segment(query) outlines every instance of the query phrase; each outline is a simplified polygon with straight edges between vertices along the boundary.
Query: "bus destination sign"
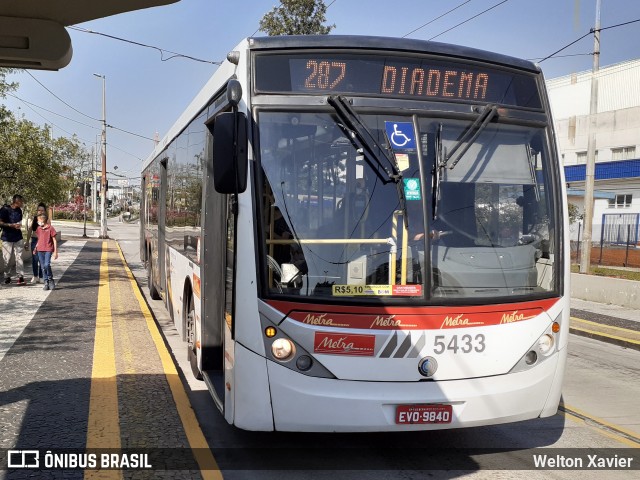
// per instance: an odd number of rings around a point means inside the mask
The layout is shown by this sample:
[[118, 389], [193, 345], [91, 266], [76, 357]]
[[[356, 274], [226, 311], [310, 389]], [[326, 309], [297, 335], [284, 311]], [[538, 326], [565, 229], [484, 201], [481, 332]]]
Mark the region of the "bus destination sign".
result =
[[332, 94], [337, 93], [384, 96], [402, 98], [468, 101], [509, 105], [541, 109], [541, 103], [535, 78], [529, 75], [471, 63], [467, 64], [457, 61], [416, 57], [402, 57], [382, 55], [323, 54], [314, 55], [298, 54], [264, 54], [256, 56], [256, 93]]

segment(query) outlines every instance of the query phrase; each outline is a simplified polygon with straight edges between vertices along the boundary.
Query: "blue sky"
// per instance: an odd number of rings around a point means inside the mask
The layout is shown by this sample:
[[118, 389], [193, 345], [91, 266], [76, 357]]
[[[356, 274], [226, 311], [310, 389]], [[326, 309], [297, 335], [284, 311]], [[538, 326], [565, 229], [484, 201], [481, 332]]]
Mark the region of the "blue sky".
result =
[[[434, 41], [464, 45], [528, 59], [541, 59], [587, 33], [594, 25], [596, 0], [508, 0], [500, 5], [501, 0], [390, 0], [326, 0], [328, 24], [336, 24], [333, 34], [402, 36], [461, 4], [460, 8], [410, 35], [409, 38], [429, 39], [497, 4], [495, 8], [437, 37]], [[74, 53], [70, 65], [57, 72], [29, 71], [32, 75], [58, 97], [89, 117], [101, 118], [102, 81], [91, 74], [106, 74], [107, 123], [115, 127], [152, 138], [157, 131], [161, 138], [216, 69], [215, 65], [179, 58], [162, 61], [158, 51], [70, 29]], [[212, 61], [220, 61], [242, 38], [256, 34], [260, 18], [276, 4], [277, 0], [232, 1], [208, 0], [182, 0], [173, 5], [124, 14], [78, 25], [84, 28]], [[100, 132], [101, 124], [69, 108], [26, 73], [19, 73], [9, 78], [20, 83], [16, 96], [34, 105], [28, 106], [15, 98], [7, 97], [3, 102], [12, 110], [39, 124], [52, 124], [54, 136], [69, 136], [74, 133], [91, 148]], [[108, 169], [133, 178], [139, 176], [140, 167], [153, 148], [154, 142], [113, 129], [108, 129]], [[640, 22], [602, 31], [601, 67], [640, 57]], [[541, 64], [547, 79], [591, 69], [592, 55], [594, 37], [590, 35], [558, 55], [577, 55], [547, 60]], [[640, 19], [640, 2], [633, 0], [602, 0], [601, 23], [604, 27]]]

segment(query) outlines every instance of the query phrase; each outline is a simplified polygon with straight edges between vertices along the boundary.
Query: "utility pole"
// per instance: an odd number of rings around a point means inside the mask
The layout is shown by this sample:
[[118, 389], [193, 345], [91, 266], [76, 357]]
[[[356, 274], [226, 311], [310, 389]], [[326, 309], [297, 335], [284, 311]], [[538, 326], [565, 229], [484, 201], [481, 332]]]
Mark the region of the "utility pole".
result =
[[93, 221], [97, 222], [98, 215], [97, 202], [97, 177], [96, 164], [98, 148], [99, 143], [97, 139], [96, 140], [95, 146], [92, 152], [92, 167], [91, 171], [92, 183], [92, 199], [91, 203], [93, 211]]
[[93, 75], [102, 79], [103, 83], [102, 96], [102, 121], [103, 125], [102, 130], [102, 166], [101, 189], [101, 221], [100, 238], [105, 239], [109, 238], [107, 231], [106, 206], [107, 185], [106, 160], [106, 76], [94, 73]]
[[83, 176], [83, 204], [84, 218], [83, 233], [82, 237], [87, 238], [86, 228], [87, 220], [87, 204], [88, 206], [87, 197], [88, 192], [87, 190], [88, 184], [88, 180], [87, 176]]
[[588, 126], [588, 141], [586, 171], [585, 182], [585, 193], [584, 202], [585, 206], [584, 221], [584, 228], [582, 244], [582, 255], [580, 261], [580, 273], [584, 273], [588, 274], [590, 270], [590, 260], [592, 245], [592, 233], [594, 201], [595, 161], [598, 100], [598, 80], [600, 45], [600, 20], [601, 0], [597, 0], [596, 7], [596, 18], [594, 32], [593, 71], [592, 72], [591, 89], [590, 110]]

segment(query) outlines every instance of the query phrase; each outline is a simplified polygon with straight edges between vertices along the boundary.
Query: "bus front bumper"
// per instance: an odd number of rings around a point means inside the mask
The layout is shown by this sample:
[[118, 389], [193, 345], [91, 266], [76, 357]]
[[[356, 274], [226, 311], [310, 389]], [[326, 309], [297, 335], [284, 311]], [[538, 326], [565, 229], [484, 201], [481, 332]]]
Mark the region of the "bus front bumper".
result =
[[[275, 430], [284, 431], [346, 432], [365, 431], [396, 431], [429, 430], [468, 427], [521, 421], [554, 414], [557, 408], [562, 377], [556, 375], [556, 371], [563, 372], [566, 349], [525, 372], [490, 377], [434, 382], [386, 382], [352, 381], [310, 377], [298, 373], [271, 361], [267, 361]], [[399, 405], [452, 404], [452, 423], [440, 424], [396, 424], [396, 412]]]

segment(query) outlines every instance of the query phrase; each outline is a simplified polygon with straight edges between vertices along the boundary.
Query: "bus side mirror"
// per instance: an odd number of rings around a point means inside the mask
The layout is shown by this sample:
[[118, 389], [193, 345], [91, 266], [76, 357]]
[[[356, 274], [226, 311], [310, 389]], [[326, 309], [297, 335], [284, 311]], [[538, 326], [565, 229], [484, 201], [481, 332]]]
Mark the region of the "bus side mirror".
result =
[[238, 112], [228, 112], [218, 115], [212, 123], [206, 124], [213, 135], [213, 172], [215, 191], [224, 194], [241, 193], [246, 190], [247, 182], [248, 159], [247, 150], [247, 119], [244, 113]]

